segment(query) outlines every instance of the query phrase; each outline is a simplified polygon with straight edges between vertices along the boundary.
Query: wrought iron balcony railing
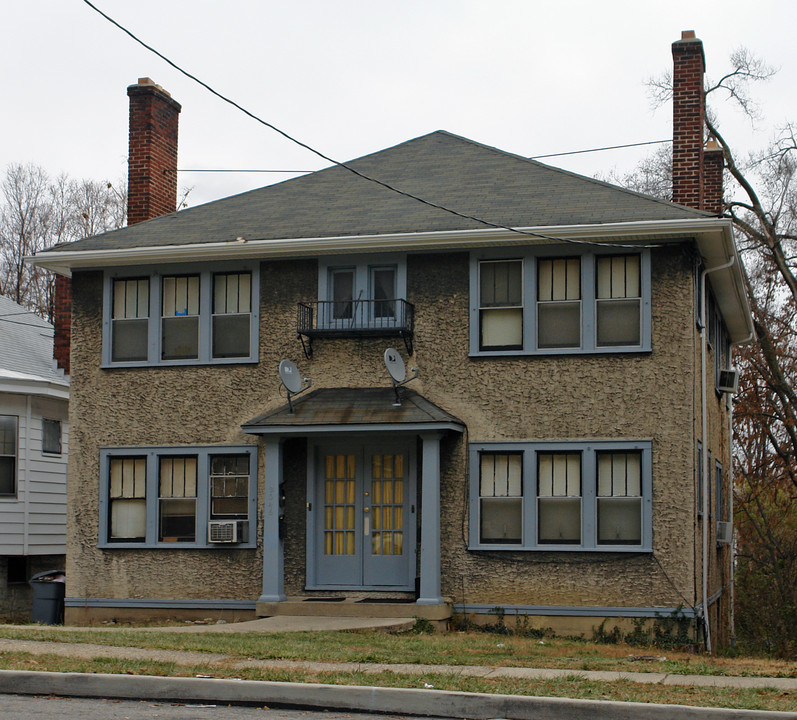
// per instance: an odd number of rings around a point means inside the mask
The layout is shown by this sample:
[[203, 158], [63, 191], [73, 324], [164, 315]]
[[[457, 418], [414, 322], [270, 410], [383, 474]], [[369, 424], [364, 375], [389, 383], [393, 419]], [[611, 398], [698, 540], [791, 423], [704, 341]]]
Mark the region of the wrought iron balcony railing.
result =
[[[297, 304], [297, 333], [304, 346], [305, 353], [309, 358], [312, 354], [312, 339], [318, 337], [400, 337], [404, 340], [408, 353], [412, 355], [412, 339], [414, 327], [414, 305], [402, 299], [361, 300], [361, 299], [341, 301], [302, 301]], [[309, 341], [305, 345], [305, 337]]]

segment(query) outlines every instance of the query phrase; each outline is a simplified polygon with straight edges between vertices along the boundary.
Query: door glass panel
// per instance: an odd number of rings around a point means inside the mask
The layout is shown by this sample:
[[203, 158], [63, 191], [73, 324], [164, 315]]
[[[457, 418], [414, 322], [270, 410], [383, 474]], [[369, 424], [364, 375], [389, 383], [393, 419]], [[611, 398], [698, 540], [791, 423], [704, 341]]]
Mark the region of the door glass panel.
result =
[[325, 455], [324, 462], [325, 473], [324, 550], [325, 555], [355, 555], [355, 482], [354, 478], [356, 467], [355, 455]]
[[371, 485], [372, 517], [373, 522], [371, 550], [373, 555], [401, 555], [403, 551], [403, 532], [404, 470], [404, 457], [400, 455], [373, 455], [371, 461], [372, 476]]

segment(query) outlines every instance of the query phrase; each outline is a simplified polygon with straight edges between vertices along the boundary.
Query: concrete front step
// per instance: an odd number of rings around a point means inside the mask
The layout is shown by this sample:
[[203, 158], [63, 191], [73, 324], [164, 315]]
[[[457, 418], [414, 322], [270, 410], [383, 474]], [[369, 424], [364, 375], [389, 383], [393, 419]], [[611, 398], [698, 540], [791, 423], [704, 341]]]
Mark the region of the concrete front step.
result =
[[283, 615], [294, 616], [384, 618], [419, 618], [435, 622], [448, 621], [452, 614], [452, 602], [448, 601], [437, 605], [419, 605], [413, 602], [389, 601], [369, 602], [367, 598], [344, 598], [340, 600], [329, 600], [307, 597], [292, 597], [280, 602], [257, 602], [256, 613], [259, 617], [270, 617]]

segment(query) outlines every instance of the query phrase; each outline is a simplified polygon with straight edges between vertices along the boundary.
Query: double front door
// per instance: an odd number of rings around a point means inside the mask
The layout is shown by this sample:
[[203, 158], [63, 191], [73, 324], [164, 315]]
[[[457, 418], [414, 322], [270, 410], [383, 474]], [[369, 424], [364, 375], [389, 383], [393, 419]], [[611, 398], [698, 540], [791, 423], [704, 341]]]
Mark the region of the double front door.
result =
[[407, 446], [335, 446], [317, 447], [316, 464], [315, 500], [312, 525], [314, 536], [312, 542], [315, 553], [316, 585], [324, 587], [346, 589], [414, 589], [415, 526], [415, 477], [412, 454]]

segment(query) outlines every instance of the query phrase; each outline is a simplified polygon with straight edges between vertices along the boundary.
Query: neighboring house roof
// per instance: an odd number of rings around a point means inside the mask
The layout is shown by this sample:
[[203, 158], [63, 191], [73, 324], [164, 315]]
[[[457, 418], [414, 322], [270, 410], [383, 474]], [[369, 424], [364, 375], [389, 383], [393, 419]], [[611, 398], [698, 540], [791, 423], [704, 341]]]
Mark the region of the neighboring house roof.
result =
[[249, 421], [241, 426], [246, 433], [283, 435], [342, 430], [349, 432], [358, 429], [373, 431], [389, 429], [398, 431], [447, 430], [464, 431], [464, 423], [411, 389], [403, 388], [399, 389], [401, 405], [395, 405], [395, 391], [391, 388], [329, 388], [316, 390], [293, 400], [293, 411], [286, 405]]
[[[349, 162], [350, 167], [404, 191], [462, 213], [512, 227], [550, 226], [692, 219], [710, 217], [707, 213], [676, 205], [549, 166], [442, 131], [438, 131]], [[485, 229], [484, 224], [426, 205], [357, 176], [342, 167], [334, 166], [317, 172], [54, 248], [50, 252], [229, 242], [241, 237], [249, 241], [288, 238], [331, 237]]]
[[8, 298], [0, 295], [0, 390], [11, 392], [24, 392], [46, 394], [67, 398], [69, 381], [62, 371], [57, 369], [53, 356], [53, 326]]

